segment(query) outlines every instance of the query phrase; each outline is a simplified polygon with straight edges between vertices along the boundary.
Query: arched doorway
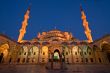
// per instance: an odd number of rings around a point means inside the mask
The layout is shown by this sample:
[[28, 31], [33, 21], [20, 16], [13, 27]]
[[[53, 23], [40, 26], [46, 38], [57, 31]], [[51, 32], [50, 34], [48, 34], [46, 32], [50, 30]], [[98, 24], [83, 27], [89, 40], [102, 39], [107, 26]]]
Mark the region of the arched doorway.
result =
[[54, 69], [60, 69], [61, 67], [61, 60], [62, 60], [60, 52], [57, 48], [55, 51], [54, 49], [53, 56], [53, 60], [51, 64], [51, 68]]
[[[62, 49], [58, 47], [58, 48], [54, 47], [53, 49], [51, 49], [49, 51], [50, 54], [49, 54], [49, 59], [51, 60], [49, 61], [47, 66], [48, 68], [50, 67], [51, 69], [61, 69], [62, 68]], [[49, 65], [50, 64], [50, 65]], [[48, 65], [49, 65], [49, 66]]]
[[60, 53], [58, 49], [57, 48], [54, 52], [53, 56], [53, 60], [56, 61], [60, 61], [61, 58]]
[[1, 53], [0, 56], [0, 64], [2, 61], [3, 57], [3, 53]]

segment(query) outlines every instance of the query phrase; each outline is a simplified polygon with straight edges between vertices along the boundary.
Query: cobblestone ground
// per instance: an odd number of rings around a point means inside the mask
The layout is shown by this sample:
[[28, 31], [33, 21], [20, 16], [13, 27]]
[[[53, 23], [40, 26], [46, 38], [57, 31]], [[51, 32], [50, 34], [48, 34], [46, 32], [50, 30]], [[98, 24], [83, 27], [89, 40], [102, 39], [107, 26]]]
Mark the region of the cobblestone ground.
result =
[[54, 70], [50, 69], [47, 69], [45, 65], [6, 65], [0, 64], [0, 73], [110, 73], [110, 65], [66, 65], [65, 68], [61, 69], [52, 69]]

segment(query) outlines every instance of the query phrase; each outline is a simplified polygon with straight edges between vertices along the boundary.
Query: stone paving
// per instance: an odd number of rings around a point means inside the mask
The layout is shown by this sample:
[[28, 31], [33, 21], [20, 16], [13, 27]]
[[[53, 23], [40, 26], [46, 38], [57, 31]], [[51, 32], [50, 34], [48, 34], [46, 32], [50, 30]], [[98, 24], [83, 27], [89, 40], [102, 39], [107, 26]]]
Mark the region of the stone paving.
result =
[[27, 64], [23, 65], [13, 65], [15, 64], [12, 65], [8, 64], [10, 65], [6, 65], [0, 64], [0, 73], [110, 73], [110, 65], [73, 65], [75, 64], [71, 65], [66, 65], [65, 68], [61, 69], [52, 69], [54, 70], [50, 69], [47, 69], [45, 65], [31, 65]]

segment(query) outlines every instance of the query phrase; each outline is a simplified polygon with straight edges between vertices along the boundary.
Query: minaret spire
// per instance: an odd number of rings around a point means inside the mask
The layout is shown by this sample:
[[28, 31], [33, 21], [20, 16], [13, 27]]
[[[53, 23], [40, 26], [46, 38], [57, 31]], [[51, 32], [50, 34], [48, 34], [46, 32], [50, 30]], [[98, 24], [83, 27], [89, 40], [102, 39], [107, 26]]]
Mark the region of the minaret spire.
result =
[[19, 32], [20, 32], [18, 39], [18, 42], [22, 42], [24, 36], [26, 32], [26, 28], [28, 24], [29, 15], [30, 11], [30, 6], [29, 6], [24, 16], [24, 19], [22, 23], [22, 26]]
[[81, 18], [83, 23], [84, 31], [85, 29], [85, 34], [87, 38], [87, 40], [89, 43], [93, 42], [93, 41], [90, 28], [89, 27], [88, 22], [86, 18], [86, 16], [83, 9], [82, 8], [81, 4], [80, 6], [81, 14]]

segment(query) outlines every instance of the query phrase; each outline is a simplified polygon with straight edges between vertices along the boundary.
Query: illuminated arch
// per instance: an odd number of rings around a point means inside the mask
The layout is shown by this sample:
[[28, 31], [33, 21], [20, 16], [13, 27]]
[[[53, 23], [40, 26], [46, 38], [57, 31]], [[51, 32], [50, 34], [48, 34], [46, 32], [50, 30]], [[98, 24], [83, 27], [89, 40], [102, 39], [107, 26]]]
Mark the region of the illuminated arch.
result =
[[4, 53], [3, 54], [5, 58], [8, 54], [9, 45], [7, 43], [0, 46], [0, 53]]
[[28, 53], [28, 47], [27, 46], [23, 46], [22, 49], [22, 53], [23, 55], [27, 55]]
[[25, 52], [27, 55], [28, 51], [28, 47], [26, 46], [22, 46], [22, 47], [19, 52], [19, 55], [23, 55]]
[[28, 54], [30, 56], [38, 54], [39, 50], [38, 47], [34, 46], [33, 46], [29, 49]]
[[102, 50], [110, 50], [110, 44], [108, 42], [104, 41], [100, 44], [101, 51]]
[[47, 46], [43, 46], [42, 48], [42, 52], [44, 52], [48, 53], [48, 47]]
[[48, 47], [47, 46], [43, 46], [41, 50], [41, 59], [42, 57], [41, 62], [48, 62]]
[[65, 45], [64, 52], [64, 56], [68, 55], [70, 52], [69, 48], [66, 46]]
[[31, 47], [29, 51], [29, 55], [38, 55], [39, 51], [38, 47], [34, 46], [32, 47]]
[[74, 46], [72, 49], [72, 52], [78, 52], [78, 48], [80, 48], [78, 46]]
[[54, 58], [53, 56], [54, 60], [59, 60], [60, 58], [60, 53], [58, 49], [57, 48], [54, 52]]
[[37, 63], [38, 61], [39, 52], [39, 48], [36, 46], [32, 46], [29, 50], [28, 57], [28, 61], [32, 63]]
[[83, 51], [83, 50], [82, 46], [75, 46], [73, 47], [72, 48], [72, 54], [75, 55], [79, 53], [82, 53]]
[[9, 46], [6, 42], [6, 44], [2, 44], [0, 47], [0, 63], [4, 57], [5, 60], [8, 55], [8, 52]]
[[38, 47], [34, 46], [33, 47], [33, 51], [35, 52], [39, 52], [39, 51]]
[[8, 44], [4, 44], [0, 46], [0, 50], [9, 49], [9, 45]]
[[83, 52], [87, 52], [88, 50], [88, 46], [87, 45], [83, 45], [82, 47], [81, 45], [81, 48]]
[[25, 52], [29, 51], [28, 50], [27, 46], [23, 46], [23, 51]]

